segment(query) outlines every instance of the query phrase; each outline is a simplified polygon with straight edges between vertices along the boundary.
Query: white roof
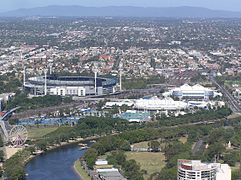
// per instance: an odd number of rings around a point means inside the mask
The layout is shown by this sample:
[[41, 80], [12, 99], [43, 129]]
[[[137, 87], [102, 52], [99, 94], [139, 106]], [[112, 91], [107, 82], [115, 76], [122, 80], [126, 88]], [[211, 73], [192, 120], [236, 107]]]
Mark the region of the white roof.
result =
[[106, 102], [105, 106], [107, 107], [118, 106], [124, 106], [122, 105], [132, 106], [134, 104], [133, 101], [126, 99], [127, 100], [112, 102]]
[[94, 163], [97, 165], [108, 165], [108, 161], [106, 160], [99, 159]]
[[135, 101], [134, 107], [138, 109], [155, 110], [168, 110], [183, 109], [187, 108], [187, 103], [186, 103], [182, 101], [175, 101], [171, 98], [169, 97], [163, 98], [165, 99], [160, 99], [157, 97], [153, 97], [149, 99], [140, 99]]
[[199, 91], [203, 90], [203, 91], [207, 90], [211, 90], [209, 89], [204, 87], [198, 84], [197, 84], [193, 86], [187, 85], [189, 84], [185, 84], [179, 88], [176, 88], [174, 89], [178, 89], [182, 91]]
[[111, 168], [107, 169], [96, 169], [97, 172], [119, 172], [118, 169], [114, 168]]

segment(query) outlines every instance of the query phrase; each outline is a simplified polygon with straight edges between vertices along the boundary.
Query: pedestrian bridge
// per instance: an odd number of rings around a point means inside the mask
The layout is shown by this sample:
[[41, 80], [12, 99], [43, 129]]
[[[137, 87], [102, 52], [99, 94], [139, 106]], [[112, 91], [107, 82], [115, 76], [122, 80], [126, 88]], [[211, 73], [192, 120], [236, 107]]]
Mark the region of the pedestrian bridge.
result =
[[0, 121], [7, 121], [12, 115], [16, 110], [20, 109], [20, 107], [15, 107], [17, 108], [14, 108], [8, 111], [1, 117], [0, 116]]

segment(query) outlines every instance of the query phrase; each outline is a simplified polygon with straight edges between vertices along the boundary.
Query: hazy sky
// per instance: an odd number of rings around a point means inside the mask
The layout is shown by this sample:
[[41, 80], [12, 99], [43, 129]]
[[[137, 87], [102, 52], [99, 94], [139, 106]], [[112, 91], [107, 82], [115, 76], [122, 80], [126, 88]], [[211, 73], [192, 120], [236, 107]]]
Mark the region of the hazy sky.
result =
[[52, 5], [73, 5], [94, 6], [110, 6], [115, 5], [113, 6], [125, 5], [130, 6], [128, 5], [135, 6], [150, 6], [154, 7], [159, 6], [159, 7], [174, 6], [192, 6], [205, 7], [213, 9], [231, 10], [236, 11], [241, 11], [241, 0], [0, 0], [0, 9], [3, 10], [10, 10], [20, 8], [25, 8], [41, 6]]

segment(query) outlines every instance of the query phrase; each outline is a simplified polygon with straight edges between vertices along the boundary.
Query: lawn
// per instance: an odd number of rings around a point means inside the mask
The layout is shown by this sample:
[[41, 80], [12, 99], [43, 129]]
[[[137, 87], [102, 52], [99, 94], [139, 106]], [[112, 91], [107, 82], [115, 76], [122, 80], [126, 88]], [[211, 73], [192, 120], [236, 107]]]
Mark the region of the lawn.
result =
[[160, 172], [161, 170], [165, 165], [165, 158], [164, 154], [160, 152], [156, 153], [150, 152], [126, 152], [127, 158], [128, 160], [133, 159], [140, 165], [141, 169], [146, 170], [148, 174], [144, 175], [144, 179], [147, 180], [150, 176], [152, 174], [156, 172]]
[[77, 160], [76, 162], [75, 160], [74, 167], [75, 171], [80, 175], [81, 179], [86, 180], [91, 180], [90, 176], [88, 176], [88, 175], [84, 169], [82, 167], [79, 160]]
[[133, 144], [134, 147], [137, 148], [148, 148], [148, 142], [150, 141], [144, 141], [142, 142]]
[[41, 128], [33, 127], [35, 128], [30, 128], [26, 129], [28, 130], [28, 138], [31, 139], [39, 139], [43, 137], [43, 136], [56, 130], [58, 127], [39, 127]]
[[[150, 141], [144, 141], [142, 142], [133, 144], [134, 147], [137, 148], [148, 148], [149, 147], [148, 144]], [[165, 143], [161, 143], [160, 146], [161, 149], [165, 149], [164, 148], [166, 144]], [[161, 142], [161, 139], [157, 139], [157, 141]]]

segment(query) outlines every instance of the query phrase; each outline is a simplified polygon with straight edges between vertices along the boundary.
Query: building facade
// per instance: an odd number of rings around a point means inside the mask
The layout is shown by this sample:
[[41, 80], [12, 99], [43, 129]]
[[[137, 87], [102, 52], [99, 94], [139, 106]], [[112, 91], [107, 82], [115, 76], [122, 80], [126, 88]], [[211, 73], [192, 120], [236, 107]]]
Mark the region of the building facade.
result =
[[153, 98], [145, 99], [140, 99], [136, 100], [134, 104], [134, 108], [142, 110], [153, 110], [151, 111], [160, 110], [178, 110], [185, 109], [189, 106], [188, 105], [186, 102], [180, 101], [175, 101], [171, 98], [169, 97], [163, 98], [165, 99], [160, 99], [157, 97], [151, 97]]
[[178, 160], [178, 165], [177, 180], [231, 180], [231, 169], [229, 165], [228, 164], [212, 163], [203, 163], [199, 160]]
[[216, 91], [202, 86], [198, 84], [197, 84], [193, 86], [187, 85], [189, 84], [184, 84], [183, 86], [172, 89], [170, 91], [163, 93], [163, 96], [171, 96], [176, 97], [181, 99], [184, 98], [189, 98], [194, 99], [192, 98], [205, 99], [214, 98], [218, 96], [222, 96], [222, 94]]

